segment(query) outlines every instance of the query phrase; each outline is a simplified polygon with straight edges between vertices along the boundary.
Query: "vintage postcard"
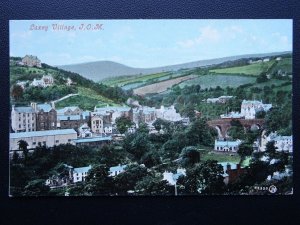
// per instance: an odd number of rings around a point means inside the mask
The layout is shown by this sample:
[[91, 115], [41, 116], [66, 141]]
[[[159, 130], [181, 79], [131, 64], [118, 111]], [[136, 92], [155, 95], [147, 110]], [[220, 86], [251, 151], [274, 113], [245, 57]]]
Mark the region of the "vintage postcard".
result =
[[246, 195], [293, 195], [293, 166], [292, 95], [293, 21], [289, 19], [213, 20], [188, 19], [180, 20], [101, 20], [9, 20], [10, 74], [10, 112], [9, 160], [10, 170], [9, 196], [125, 196]]

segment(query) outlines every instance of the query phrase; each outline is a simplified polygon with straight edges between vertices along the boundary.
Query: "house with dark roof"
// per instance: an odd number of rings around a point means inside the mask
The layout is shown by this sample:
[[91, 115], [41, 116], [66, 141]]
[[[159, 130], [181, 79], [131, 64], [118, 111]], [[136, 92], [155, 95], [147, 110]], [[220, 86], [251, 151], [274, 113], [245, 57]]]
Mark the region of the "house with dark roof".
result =
[[49, 104], [43, 104], [31, 103], [31, 107], [33, 108], [36, 113], [36, 129], [37, 131], [48, 130], [55, 130], [57, 127], [57, 113], [55, 109]]

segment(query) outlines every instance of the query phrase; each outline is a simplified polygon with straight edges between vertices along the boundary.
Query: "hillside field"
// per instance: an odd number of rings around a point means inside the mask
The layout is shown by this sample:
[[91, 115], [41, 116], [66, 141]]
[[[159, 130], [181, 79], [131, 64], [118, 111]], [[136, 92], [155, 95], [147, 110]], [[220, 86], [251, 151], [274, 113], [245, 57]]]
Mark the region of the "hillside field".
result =
[[218, 69], [211, 70], [209, 71], [210, 73], [225, 74], [240, 74], [257, 76], [263, 72], [267, 72], [270, 67], [275, 63], [275, 60], [272, 60], [268, 62], [256, 63], [249, 65], [237, 67], [233, 67]]

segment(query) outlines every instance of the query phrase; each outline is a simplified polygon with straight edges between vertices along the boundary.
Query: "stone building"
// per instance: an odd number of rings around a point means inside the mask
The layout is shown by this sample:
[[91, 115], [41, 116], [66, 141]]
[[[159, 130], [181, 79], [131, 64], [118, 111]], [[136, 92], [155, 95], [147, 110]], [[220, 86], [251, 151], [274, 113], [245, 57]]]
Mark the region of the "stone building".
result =
[[22, 57], [22, 65], [23, 65], [31, 67], [43, 67], [41, 66], [41, 62], [37, 57], [37, 56], [30, 55], [26, 55], [23, 59]]
[[33, 108], [36, 113], [36, 131], [51, 130], [55, 130], [57, 127], [57, 113], [55, 109], [49, 104], [43, 104], [31, 103], [31, 107]]
[[57, 127], [61, 129], [73, 129], [71, 128], [77, 129], [82, 125], [85, 123], [89, 124], [90, 120], [90, 112], [81, 110], [79, 107], [75, 106], [70, 106], [72, 107], [66, 107], [62, 109], [57, 110]]

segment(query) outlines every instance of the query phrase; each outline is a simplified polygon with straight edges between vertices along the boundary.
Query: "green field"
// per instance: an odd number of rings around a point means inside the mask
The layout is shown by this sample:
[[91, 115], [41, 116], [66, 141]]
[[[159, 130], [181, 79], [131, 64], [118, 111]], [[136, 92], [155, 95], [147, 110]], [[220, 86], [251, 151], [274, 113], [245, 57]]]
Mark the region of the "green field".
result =
[[263, 72], [267, 72], [270, 67], [275, 63], [275, 60], [272, 60], [268, 62], [257, 63], [249, 65], [237, 67], [231, 67], [227, 68], [210, 70], [209, 72], [220, 74], [239, 74], [252, 75], [257, 76]]
[[210, 160], [215, 160], [219, 162], [226, 162], [239, 163], [240, 161], [240, 156], [238, 154], [234, 154], [220, 153], [209, 150], [205, 149], [200, 150], [200, 156], [201, 160], [205, 161]]
[[215, 75], [210, 75], [200, 76], [197, 78], [185, 81], [179, 84], [180, 87], [195, 85], [199, 84], [200, 85], [202, 89], [209, 88], [214, 88], [217, 86], [219, 86], [223, 88], [227, 86], [232, 87], [237, 87], [244, 84], [250, 83], [254, 83], [256, 79], [255, 77], [246, 76], [228, 75], [221, 75], [217, 74]]
[[122, 86], [133, 83], [144, 82], [148, 80], [154, 79], [158, 79], [162, 77], [170, 75], [170, 73], [168, 72], [161, 72], [163, 73], [158, 73], [146, 75], [129, 76], [125, 76], [108, 79], [103, 81], [103, 83], [110, 86], [114, 86], [116, 85], [121, 87]]

